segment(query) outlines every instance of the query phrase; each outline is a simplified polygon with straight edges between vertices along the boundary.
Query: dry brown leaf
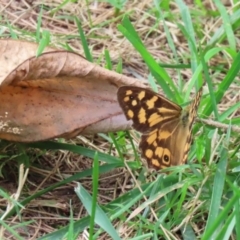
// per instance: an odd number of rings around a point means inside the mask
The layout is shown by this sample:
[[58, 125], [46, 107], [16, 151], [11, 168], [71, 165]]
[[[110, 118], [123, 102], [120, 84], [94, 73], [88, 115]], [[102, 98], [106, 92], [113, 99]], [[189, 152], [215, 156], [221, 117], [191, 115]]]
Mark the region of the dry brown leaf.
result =
[[0, 89], [1, 93], [0, 98], [1, 103], [0, 112], [0, 138], [12, 141], [25, 142], [31, 142], [44, 140], [56, 137], [72, 137], [82, 132], [86, 134], [100, 132], [109, 132], [129, 128], [130, 124], [126, 120], [117, 102], [116, 93], [119, 86], [129, 84], [137, 86], [146, 86], [146, 84], [135, 79], [127, 77], [105, 69], [89, 62], [81, 56], [77, 54], [65, 51], [53, 51], [42, 54], [39, 58], [33, 57], [27, 59], [12, 71], [4, 75]]
[[[83, 90], [80, 82], [74, 84], [74, 89], [68, 92], [68, 83], [65, 91], [62, 89], [68, 82], [56, 80], [58, 84], [56, 86], [61, 85], [61, 89], [50, 90], [50, 91], [40, 87], [40, 88], [31, 87], [31, 83], [28, 83], [28, 87], [16, 86], [4, 86], [0, 88], [0, 99], [1, 103], [0, 114], [1, 117], [0, 122], [0, 137], [11, 141], [26, 142], [38, 141], [53, 138], [76, 130], [110, 117], [120, 114], [122, 113], [117, 103], [107, 96], [103, 96], [102, 91], [97, 95], [89, 94], [90, 90], [87, 89]], [[37, 85], [41, 86], [41, 82]]]
[[[37, 48], [38, 50], [38, 45], [34, 43], [16, 40], [2, 39], [0, 41], [0, 85], [4, 79], [16, 68], [25, 61], [30, 58], [36, 56]], [[56, 49], [48, 47], [43, 51], [45, 52], [56, 51]]]

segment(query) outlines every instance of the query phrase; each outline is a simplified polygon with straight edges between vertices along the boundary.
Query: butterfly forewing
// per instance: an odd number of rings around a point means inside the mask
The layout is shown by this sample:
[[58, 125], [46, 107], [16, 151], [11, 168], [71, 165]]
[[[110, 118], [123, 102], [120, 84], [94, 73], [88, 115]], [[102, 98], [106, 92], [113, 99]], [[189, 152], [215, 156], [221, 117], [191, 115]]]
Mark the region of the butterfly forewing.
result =
[[200, 89], [191, 105], [183, 111], [181, 107], [162, 96], [153, 92], [150, 90], [137, 87], [125, 86], [118, 89], [118, 101], [124, 112], [127, 119], [131, 119], [133, 122], [133, 127], [137, 130], [143, 133], [139, 147], [142, 149], [142, 155], [147, 161], [150, 167], [157, 169], [159, 169], [182, 164], [186, 162], [191, 143], [191, 133], [192, 127], [203, 90]]
[[182, 108], [176, 104], [170, 101], [164, 97], [148, 89], [138, 87], [128, 86], [124, 86], [119, 88], [118, 93], [118, 101], [127, 119], [133, 121], [133, 127], [138, 131], [143, 132], [149, 132], [153, 129], [159, 128], [164, 122], [167, 122], [177, 118], [181, 115]]

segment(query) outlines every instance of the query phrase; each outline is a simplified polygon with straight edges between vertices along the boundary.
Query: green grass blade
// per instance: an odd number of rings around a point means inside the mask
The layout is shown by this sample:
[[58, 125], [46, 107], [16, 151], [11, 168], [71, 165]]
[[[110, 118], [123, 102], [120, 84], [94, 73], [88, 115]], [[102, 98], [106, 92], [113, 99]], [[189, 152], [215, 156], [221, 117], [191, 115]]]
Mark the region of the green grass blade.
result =
[[[23, 240], [26, 238], [23, 238], [19, 235], [21, 234], [16, 233], [18, 232], [16, 231], [11, 227], [10, 228], [9, 224], [5, 223], [4, 221], [0, 219], [0, 225], [2, 229], [5, 229], [5, 231], [8, 230], [6, 231], [10, 233], [12, 238], [14, 237], [14, 239]], [[27, 223], [25, 222], [22, 224], [23, 225], [18, 227], [23, 227], [24, 229], [24, 225], [27, 226]]]
[[[67, 150], [93, 159], [96, 151], [88, 148], [81, 147], [81, 146], [64, 143], [48, 141], [43, 141], [45, 142], [41, 142], [25, 144], [23, 145], [27, 147], [32, 147], [42, 149], [47, 149], [58, 150], [62, 149], [63, 150]], [[98, 152], [98, 156], [100, 160], [106, 162], [106, 163], [115, 164], [117, 163], [123, 166], [123, 162], [118, 158], [104, 153]]]
[[215, 233], [216, 229], [218, 229], [221, 223], [222, 222], [226, 220], [228, 218], [229, 214], [232, 210], [232, 209], [237, 201], [239, 201], [239, 195], [234, 195], [227, 203], [221, 212], [218, 216], [211, 224], [208, 229], [205, 229], [205, 231], [201, 239], [202, 240], [207, 240], [214, 239], [212, 235]]
[[43, 10], [43, 6], [42, 4], [40, 11], [40, 12], [37, 16], [37, 21], [36, 36], [36, 42], [39, 42], [40, 40], [41, 32], [42, 18]]
[[[225, 30], [225, 26], [223, 25], [215, 31], [213, 35], [210, 39], [207, 45], [209, 47], [221, 42], [225, 39], [226, 35]], [[236, 27], [239, 26], [240, 14], [240, 9], [239, 9], [231, 15], [229, 16], [230, 18], [230, 27], [235, 25]], [[225, 11], [224, 9], [223, 11]], [[226, 25], [227, 27], [227, 24]]]
[[191, 64], [192, 72], [194, 73], [198, 65], [198, 62], [196, 54], [196, 42], [194, 30], [190, 13], [189, 14], [189, 10], [185, 3], [181, 0], [175, 0], [180, 10], [181, 16], [184, 23], [185, 28], [188, 35], [187, 37], [186, 35], [188, 42], [188, 44], [191, 56]]
[[185, 225], [182, 232], [183, 236], [183, 239], [186, 240], [196, 240], [197, 238], [195, 234], [191, 225], [189, 223], [186, 227]]
[[201, 62], [203, 69], [205, 77], [208, 87], [210, 95], [210, 99], [213, 110], [215, 117], [218, 121], [219, 118], [219, 115], [217, 107], [217, 104], [215, 98], [213, 84], [211, 79], [210, 78], [208, 68], [204, 58], [202, 54], [202, 51], [200, 55]]
[[[157, 0], [154, 0], [154, 3], [155, 7], [159, 13], [159, 20], [163, 23], [164, 31], [166, 35], [167, 41], [170, 48], [173, 53], [175, 60], [176, 63], [179, 63], [179, 61], [176, 47], [173, 40], [169, 29], [167, 25], [165, 20], [165, 16], [162, 10], [161, 9], [160, 5]], [[179, 67], [181, 69], [190, 67], [190, 65], [187, 66], [183, 64], [176, 64], [175, 66], [171, 65], [169, 66], [172, 67], [176, 70], [177, 70], [178, 78], [178, 84], [181, 90], [182, 90], [183, 86], [182, 78], [179, 69], [178, 71]], [[164, 67], [164, 64], [160, 64], [161, 67]]]
[[7, 21], [7, 25], [10, 32], [10, 35], [12, 39], [18, 39], [18, 36], [15, 32], [11, 24]]
[[227, 123], [233, 122], [231, 121], [234, 119], [227, 119], [228, 117], [240, 108], [240, 102], [237, 102], [237, 103], [231, 106], [225, 111], [223, 111], [220, 115], [218, 120], [221, 122], [224, 121]]
[[[40, 240], [45, 240], [54, 239], [52, 240], [59, 239], [65, 239], [67, 234], [66, 234], [69, 230], [69, 226], [67, 226], [62, 228], [57, 231], [53, 232], [39, 238], [37, 239]], [[88, 227], [89, 227], [90, 219], [89, 217], [85, 217], [73, 223], [73, 231], [75, 236], [82, 232]], [[72, 240], [71, 238], [70, 240]]]
[[67, 234], [67, 239], [69, 240], [74, 239], [74, 224], [73, 215], [73, 211], [71, 203], [71, 200], [70, 202], [70, 221], [69, 228]]
[[117, 73], [122, 73], [123, 69], [123, 65], [122, 58], [120, 58], [117, 65], [116, 70]]
[[106, 50], [104, 52], [106, 61], [106, 65], [105, 68], [109, 69], [107, 70], [112, 70], [112, 66], [113, 68], [110, 55], [108, 50]]
[[223, 143], [222, 148], [219, 154], [220, 157], [216, 172], [214, 179], [212, 195], [208, 218], [206, 225], [204, 234], [211, 232], [215, 234], [216, 227], [213, 232], [213, 224], [217, 217], [218, 217], [220, 209], [221, 209], [221, 202], [223, 193], [226, 174], [227, 165], [228, 161], [228, 151], [227, 147], [229, 143], [230, 129], [229, 127], [229, 129], [226, 138], [225, 143]]
[[224, 223], [219, 233], [216, 237], [215, 239], [218, 240], [227, 240], [231, 239], [231, 235], [235, 225], [234, 213], [232, 213], [226, 218]]
[[[175, 101], [180, 102], [181, 100], [180, 96], [174, 83], [170, 77], [168, 75], [164, 68], [160, 67], [160, 65], [158, 64], [147, 50], [139, 38], [139, 37], [135, 35], [137, 34], [133, 27], [128, 18], [125, 17], [121, 25], [118, 26], [118, 29], [132, 44], [141, 55], [143, 59], [148, 66], [152, 74], [156, 79], [163, 90], [167, 96]], [[169, 84], [173, 90], [174, 88], [174, 95], [170, 88]]]
[[[240, 64], [239, 66], [240, 58], [240, 52], [239, 52], [233, 62], [231, 67], [228, 71], [226, 76], [225, 77], [219, 85], [218, 89], [215, 95], [216, 101], [218, 103], [220, 102], [226, 91], [234, 80], [238, 73], [240, 69]], [[213, 109], [211, 104], [207, 105], [203, 112], [203, 115], [208, 116], [210, 115]]]
[[[113, 239], [120, 240], [120, 238], [118, 234], [111, 223], [109, 219], [104, 212], [96, 202], [96, 208], [95, 223], [97, 224], [109, 234]], [[78, 196], [81, 200], [85, 208], [90, 215], [92, 211], [92, 206], [91, 204], [93, 200], [89, 193], [86, 191], [80, 183], [78, 183], [77, 188], [76, 186], [75, 191]]]
[[[192, 89], [195, 85], [198, 80], [201, 73], [203, 69], [203, 68], [201, 61], [196, 70], [193, 74], [192, 78], [188, 81], [188, 87], [185, 93], [185, 99], [184, 97], [185, 103], [188, 100]], [[204, 58], [205, 62], [207, 62], [216, 55], [223, 50], [220, 48], [215, 48], [210, 50], [205, 54]]]
[[236, 44], [234, 32], [232, 28], [232, 24], [231, 24], [229, 16], [225, 7], [221, 1], [217, 0], [214, 1], [222, 17], [223, 27], [224, 25], [224, 30], [227, 36], [227, 38], [231, 48], [232, 49], [236, 51]]
[[93, 175], [92, 173], [93, 185], [93, 189], [92, 193], [93, 193], [92, 199], [91, 203], [92, 202], [90, 218], [90, 222], [89, 237], [91, 239], [93, 238], [94, 230], [95, 217], [96, 213], [97, 203], [98, 190], [99, 172], [99, 162], [97, 153], [96, 151], [94, 158]]
[[50, 43], [50, 40], [51, 36], [49, 31], [43, 30], [41, 37], [41, 40], [40, 38], [38, 48], [36, 54], [37, 57], [41, 55], [46, 47], [48, 47]]
[[[239, 239], [240, 239], [240, 227], [239, 229], [240, 223], [240, 205], [239, 201], [236, 201], [235, 205], [234, 206], [234, 215], [235, 219], [236, 223], [235, 221], [236, 238]], [[237, 183], [235, 183], [235, 184], [236, 188], [239, 192], [238, 187]]]
[[77, 17], [74, 18], [77, 25], [80, 37], [84, 51], [85, 56], [88, 61], [93, 62], [93, 59], [91, 54], [90, 51], [87, 40], [86, 39], [84, 32], [82, 28], [81, 23]]

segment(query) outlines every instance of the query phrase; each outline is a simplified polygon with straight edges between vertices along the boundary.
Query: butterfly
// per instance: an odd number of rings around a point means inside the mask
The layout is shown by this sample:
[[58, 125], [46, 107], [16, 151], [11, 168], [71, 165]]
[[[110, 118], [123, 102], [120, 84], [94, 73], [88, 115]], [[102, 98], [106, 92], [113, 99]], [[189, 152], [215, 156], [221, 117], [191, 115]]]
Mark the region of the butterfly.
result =
[[169, 100], [163, 96], [148, 89], [132, 86], [123, 86], [118, 89], [117, 96], [119, 104], [128, 120], [132, 120], [133, 124], [133, 128], [142, 133], [141, 140], [139, 146], [142, 153], [142, 157], [146, 159], [149, 166], [158, 170], [161, 169], [172, 166], [181, 165], [186, 163], [191, 144], [192, 136], [192, 126], [195, 119], [202, 94], [202, 87], [197, 93], [192, 103], [187, 108], [183, 109], [177, 104]]

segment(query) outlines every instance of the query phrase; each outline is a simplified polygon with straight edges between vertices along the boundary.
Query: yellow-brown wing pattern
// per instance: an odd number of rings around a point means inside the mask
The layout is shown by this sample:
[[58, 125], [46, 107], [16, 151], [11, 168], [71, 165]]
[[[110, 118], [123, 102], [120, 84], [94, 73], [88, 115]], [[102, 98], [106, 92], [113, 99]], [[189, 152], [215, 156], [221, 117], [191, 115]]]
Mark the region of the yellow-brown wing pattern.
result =
[[164, 122], [168, 122], [177, 118], [180, 117], [182, 109], [180, 106], [170, 101], [161, 95], [154, 92], [148, 89], [138, 87], [130, 86], [124, 86], [119, 88], [117, 95], [118, 97], [118, 101], [127, 119], [133, 121], [133, 128], [140, 132], [145, 133], [150, 132], [155, 129], [160, 127]]
[[118, 89], [118, 101], [123, 110], [127, 119], [131, 119], [133, 122], [133, 127], [138, 131], [143, 133], [140, 144], [140, 147], [142, 151], [142, 155], [147, 161], [150, 167], [157, 169], [159, 169], [175, 165], [179, 165], [186, 162], [188, 152], [190, 148], [191, 140], [191, 133], [192, 125], [194, 120], [201, 96], [201, 89], [198, 93], [194, 101], [189, 108], [183, 110], [180, 106], [170, 101], [164, 97], [150, 90], [142, 88], [129, 86], [124, 86]]

